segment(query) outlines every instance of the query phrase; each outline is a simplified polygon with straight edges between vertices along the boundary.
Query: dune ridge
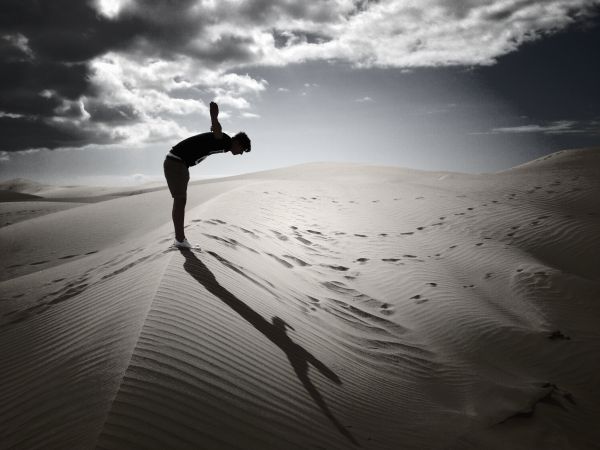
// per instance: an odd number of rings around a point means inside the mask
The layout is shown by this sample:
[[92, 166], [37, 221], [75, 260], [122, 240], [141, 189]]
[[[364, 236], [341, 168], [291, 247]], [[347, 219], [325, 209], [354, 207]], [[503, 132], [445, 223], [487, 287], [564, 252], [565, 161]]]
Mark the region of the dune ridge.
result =
[[171, 247], [170, 196], [165, 189], [82, 205], [25, 220], [0, 229], [4, 276], [0, 284], [0, 408], [2, 448], [75, 448], [348, 449], [595, 448], [599, 439], [600, 398], [597, 390], [600, 296], [600, 181], [599, 148], [558, 152], [507, 171], [478, 175], [353, 164], [314, 163], [190, 185], [185, 235], [202, 248], [182, 252]]

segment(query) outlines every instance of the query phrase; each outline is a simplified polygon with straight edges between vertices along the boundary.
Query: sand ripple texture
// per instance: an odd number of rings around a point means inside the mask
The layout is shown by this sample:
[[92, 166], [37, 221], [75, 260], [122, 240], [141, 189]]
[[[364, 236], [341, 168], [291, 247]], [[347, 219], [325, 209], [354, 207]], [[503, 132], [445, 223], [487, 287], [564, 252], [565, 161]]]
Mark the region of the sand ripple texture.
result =
[[0, 287], [0, 449], [593, 449], [600, 443], [600, 327], [600, 148], [558, 152], [504, 172], [477, 175], [352, 164], [315, 163], [190, 185], [185, 234], [197, 248], [182, 251], [171, 247], [170, 196], [164, 189], [54, 209], [46, 215], [23, 218], [0, 229], [4, 274]]

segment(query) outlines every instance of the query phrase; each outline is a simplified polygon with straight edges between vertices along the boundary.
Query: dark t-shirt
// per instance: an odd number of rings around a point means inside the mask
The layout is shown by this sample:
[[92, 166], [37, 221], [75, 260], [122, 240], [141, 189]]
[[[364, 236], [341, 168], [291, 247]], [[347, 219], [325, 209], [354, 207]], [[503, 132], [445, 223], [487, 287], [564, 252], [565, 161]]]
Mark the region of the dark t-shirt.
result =
[[182, 158], [188, 167], [193, 166], [205, 159], [208, 155], [216, 153], [222, 153], [231, 149], [231, 137], [223, 132], [221, 139], [216, 139], [213, 132], [207, 132], [192, 136], [183, 140], [177, 144], [171, 149], [171, 153]]

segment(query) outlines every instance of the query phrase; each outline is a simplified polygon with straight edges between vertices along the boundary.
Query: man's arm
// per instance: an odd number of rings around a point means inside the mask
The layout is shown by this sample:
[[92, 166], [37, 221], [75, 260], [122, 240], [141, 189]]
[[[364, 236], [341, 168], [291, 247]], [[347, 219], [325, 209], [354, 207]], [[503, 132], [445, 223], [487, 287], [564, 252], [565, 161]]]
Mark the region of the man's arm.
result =
[[222, 128], [218, 120], [218, 105], [214, 102], [210, 102], [210, 106], [211, 126], [211, 132], [212, 130], [216, 139], [222, 139]]

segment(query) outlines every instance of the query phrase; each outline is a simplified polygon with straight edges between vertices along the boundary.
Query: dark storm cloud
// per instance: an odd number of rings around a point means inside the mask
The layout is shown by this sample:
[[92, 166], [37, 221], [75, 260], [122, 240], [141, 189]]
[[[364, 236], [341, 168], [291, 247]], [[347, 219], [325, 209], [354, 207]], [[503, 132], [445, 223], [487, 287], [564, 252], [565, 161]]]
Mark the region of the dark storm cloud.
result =
[[[188, 14], [189, 8], [195, 3], [191, 0], [171, 1], [138, 1], [132, 4], [113, 20], [99, 13], [91, 1], [65, 0], [40, 1], [28, 0], [3, 0], [0, 5], [0, 113], [23, 116], [0, 120], [0, 133], [3, 137], [0, 150], [8, 151], [41, 146], [49, 148], [86, 143], [106, 143], [109, 138], [106, 134], [90, 128], [78, 129], [53, 122], [52, 117], [76, 117], [73, 107], [63, 108], [57, 113], [64, 100], [74, 100], [83, 95], [93, 98], [96, 92], [90, 81], [90, 60], [110, 50], [127, 50], [142, 41], [146, 53], [172, 58], [177, 52], [183, 50], [191, 37], [197, 35], [203, 23], [198, 17]], [[110, 123], [137, 119], [131, 107], [126, 105], [117, 107], [103, 106], [97, 101], [91, 103], [93, 121]], [[224, 39], [206, 51], [207, 59], [219, 59], [218, 51], [241, 58], [243, 54], [237, 49], [245, 47], [247, 43]]]
[[131, 123], [140, 119], [139, 113], [133, 105], [126, 104], [114, 105], [106, 105], [96, 99], [86, 103], [86, 110], [90, 115], [90, 120], [93, 122], [97, 122], [111, 124]]
[[7, 151], [13, 151], [24, 150], [34, 148], [55, 148], [71, 146], [83, 146], [91, 142], [103, 144], [111, 142], [110, 136], [104, 133], [94, 130], [81, 129], [74, 124], [67, 123], [63, 124], [52, 124], [36, 117], [20, 117], [16, 118], [6, 117], [0, 117], [0, 131], [2, 135], [0, 150]]
[[48, 1], [26, 0], [3, 0], [0, 4], [0, 28], [4, 34], [19, 33], [25, 36], [36, 58], [52, 60], [58, 62], [80, 62], [87, 61], [109, 50], [127, 49], [138, 39], [148, 39], [155, 43], [157, 50], [168, 48], [172, 50], [185, 43], [191, 36], [195, 36], [204, 23], [198, 15], [188, 13], [189, 9], [196, 3], [192, 0], [162, 1], [139, 0], [125, 8], [116, 18], [111, 19], [99, 13], [91, 0], [56, 0]]

